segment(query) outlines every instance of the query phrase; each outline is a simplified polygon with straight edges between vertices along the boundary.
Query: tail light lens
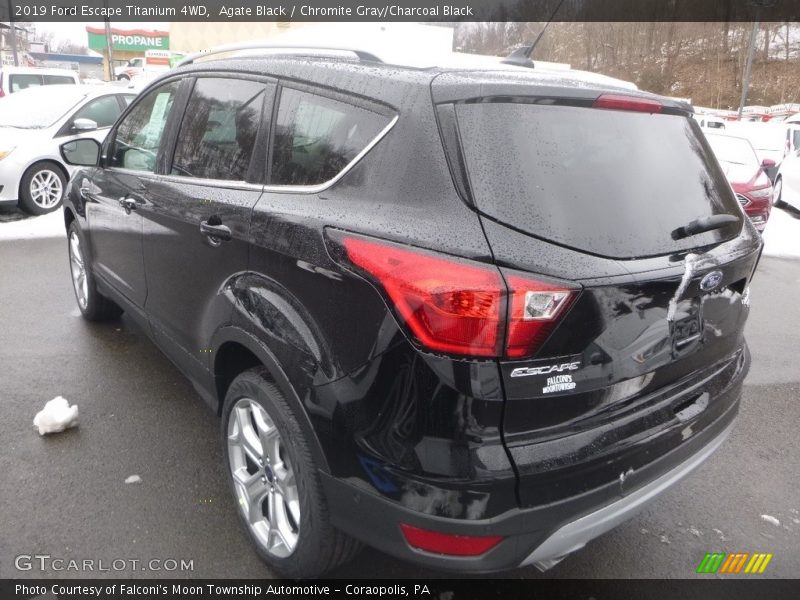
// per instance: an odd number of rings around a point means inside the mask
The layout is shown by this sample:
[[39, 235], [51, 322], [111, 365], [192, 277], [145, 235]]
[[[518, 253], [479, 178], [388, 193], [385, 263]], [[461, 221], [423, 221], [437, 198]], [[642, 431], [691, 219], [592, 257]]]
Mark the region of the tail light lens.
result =
[[477, 556], [482, 555], [502, 541], [503, 536], [473, 536], [449, 534], [418, 528], [400, 522], [400, 528], [408, 544], [412, 547], [433, 553], [454, 556]]
[[597, 108], [638, 112], [659, 113], [663, 110], [663, 105], [658, 101], [653, 99], [617, 94], [603, 94], [596, 99], [593, 104], [593, 108]]
[[506, 345], [506, 355], [510, 358], [520, 358], [531, 355], [543, 344], [571, 303], [577, 295], [577, 291], [516, 275], [507, 275], [506, 279], [511, 297], [508, 324], [508, 333]]
[[410, 250], [398, 245], [381, 243], [354, 237], [345, 237], [344, 246], [350, 262], [368, 273], [383, 287], [397, 310], [416, 338], [426, 347], [443, 352], [481, 356], [498, 356], [502, 342], [503, 288], [499, 272], [494, 268]]
[[496, 267], [444, 255], [413, 249], [401, 245], [342, 234], [338, 239], [350, 264], [356, 267], [381, 287], [412, 334], [423, 346], [431, 350], [468, 356], [521, 358], [532, 355], [547, 338], [577, 294], [577, 289], [554, 285], [516, 274], [505, 273], [505, 279]]

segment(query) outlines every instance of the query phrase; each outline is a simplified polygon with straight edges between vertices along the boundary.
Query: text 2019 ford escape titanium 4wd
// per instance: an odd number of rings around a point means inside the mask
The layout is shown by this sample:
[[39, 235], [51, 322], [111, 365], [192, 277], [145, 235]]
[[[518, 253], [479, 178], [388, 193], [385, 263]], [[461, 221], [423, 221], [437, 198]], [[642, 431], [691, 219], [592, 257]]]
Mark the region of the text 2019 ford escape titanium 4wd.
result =
[[395, 556], [437, 568], [481, 572], [534, 564], [544, 568], [625, 519], [704, 460], [723, 441], [734, 420], [749, 359], [742, 331], [748, 312], [748, 287], [761, 251], [760, 237], [745, 217], [687, 106], [658, 97], [525, 69], [491, 71], [399, 68], [361, 57], [293, 55], [196, 60], [154, 82], [123, 114], [101, 148], [90, 139], [63, 145], [65, 160], [86, 166], [71, 180], [65, 211], [72, 275], [80, 310], [91, 320], [127, 313], [145, 329], [219, 414], [231, 488], [249, 536], [265, 561], [287, 576], [317, 576], [349, 558], [363, 542]]

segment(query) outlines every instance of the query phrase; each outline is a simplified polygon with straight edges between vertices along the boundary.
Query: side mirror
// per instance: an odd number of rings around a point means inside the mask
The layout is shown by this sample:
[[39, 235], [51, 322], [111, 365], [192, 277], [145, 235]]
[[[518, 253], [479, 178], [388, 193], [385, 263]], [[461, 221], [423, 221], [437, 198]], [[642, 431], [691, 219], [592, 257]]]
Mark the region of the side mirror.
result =
[[766, 170], [766, 169], [770, 169], [776, 167], [776, 162], [772, 159], [766, 158], [762, 160], [761, 167]]
[[89, 167], [98, 165], [101, 149], [100, 143], [95, 140], [90, 138], [69, 141], [60, 146], [60, 152], [65, 162], [70, 165], [77, 166], [85, 166]]
[[86, 118], [78, 118], [73, 121], [72, 128], [75, 131], [85, 132], [97, 130], [98, 124], [93, 120]]

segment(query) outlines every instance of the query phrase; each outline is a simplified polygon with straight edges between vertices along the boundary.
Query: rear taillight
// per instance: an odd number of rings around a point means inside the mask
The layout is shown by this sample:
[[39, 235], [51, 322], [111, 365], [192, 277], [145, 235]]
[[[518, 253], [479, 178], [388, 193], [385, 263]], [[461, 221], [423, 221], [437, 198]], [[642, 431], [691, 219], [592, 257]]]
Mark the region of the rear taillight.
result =
[[496, 268], [415, 251], [393, 244], [386, 244], [353, 237], [345, 237], [344, 248], [351, 263], [370, 274], [384, 289], [402, 318], [418, 340], [427, 348], [444, 352], [480, 356], [498, 356], [502, 344], [503, 288], [501, 277]]
[[664, 106], [657, 100], [632, 96], [613, 94], [603, 94], [593, 102], [592, 107], [605, 109], [629, 111], [655, 113], [660, 113]]
[[0, 98], [4, 97], [5, 95], [5, 93], [1, 87], [0, 89]]
[[547, 283], [515, 273], [501, 273], [496, 267], [381, 241], [347, 235], [343, 235], [339, 241], [350, 264], [356, 267], [381, 287], [405, 324], [419, 343], [430, 350], [467, 356], [520, 358], [532, 355], [548, 337], [570, 303], [577, 295], [577, 289]]
[[408, 544], [415, 548], [433, 553], [454, 556], [478, 556], [487, 552], [502, 541], [503, 536], [473, 536], [449, 534], [418, 528], [401, 522], [400, 528]]

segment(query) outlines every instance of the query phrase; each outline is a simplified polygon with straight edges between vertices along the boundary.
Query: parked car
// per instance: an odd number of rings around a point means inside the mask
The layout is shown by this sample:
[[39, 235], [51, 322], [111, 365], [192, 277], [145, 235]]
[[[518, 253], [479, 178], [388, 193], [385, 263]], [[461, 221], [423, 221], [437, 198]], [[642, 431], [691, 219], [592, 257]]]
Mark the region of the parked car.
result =
[[61, 203], [68, 178], [73, 169], [64, 162], [58, 148], [64, 142], [80, 136], [89, 136], [101, 142], [122, 111], [136, 95], [132, 92], [107, 86], [62, 85], [56, 93], [46, 87], [39, 87], [15, 94], [3, 100], [0, 109], [0, 204], [17, 204], [26, 212], [36, 215], [55, 210]]
[[704, 461], [725, 439], [733, 425], [750, 359], [742, 331], [749, 311], [749, 285], [763, 246], [685, 103], [584, 79], [578, 71], [551, 73], [519, 67], [504, 70], [414, 69], [380, 63], [372, 53], [337, 56], [271, 53], [256, 56], [194, 59], [152, 83], [123, 114], [103, 144], [85, 139], [62, 144], [65, 161], [86, 166], [72, 177], [64, 210], [72, 278], [79, 311], [90, 321], [117, 317], [124, 310], [184, 372], [221, 420], [221, 443], [233, 498], [245, 530], [264, 561], [290, 578], [320, 575], [353, 556], [362, 543], [431, 568], [480, 572], [534, 565], [544, 569], [636, 513]]
[[800, 211], [800, 148], [784, 158], [775, 181], [774, 202], [775, 206], [780, 206], [789, 205]]
[[694, 118], [697, 120], [702, 129], [719, 130], [725, 130], [725, 122], [722, 118], [704, 114], [695, 114]]
[[[80, 79], [76, 72], [64, 69], [54, 69], [27, 67], [16, 67], [4, 65], [0, 65], [0, 98], [33, 87], [56, 85], [80, 84]], [[5, 104], [0, 104], [0, 111], [4, 110]]]
[[124, 65], [118, 66], [114, 68], [114, 75], [117, 80], [130, 80], [134, 77], [141, 74], [144, 70], [145, 61], [144, 57], [139, 57], [128, 60]]
[[771, 159], [767, 158], [760, 162], [754, 149], [747, 139], [728, 135], [707, 133], [706, 136], [725, 174], [733, 189], [740, 204], [757, 229], [763, 231], [769, 218], [773, 197], [773, 188], [772, 183], [766, 174], [766, 170], [774, 168], [775, 164]]
[[785, 123], [785, 141], [784, 156], [791, 154], [800, 149], [800, 123], [796, 122], [789, 123]]
[[774, 181], [779, 166], [786, 152], [786, 124], [779, 122], [735, 122], [729, 124], [725, 132], [730, 135], [746, 138], [751, 144], [761, 164], [767, 158], [775, 164], [765, 170], [770, 180]]

